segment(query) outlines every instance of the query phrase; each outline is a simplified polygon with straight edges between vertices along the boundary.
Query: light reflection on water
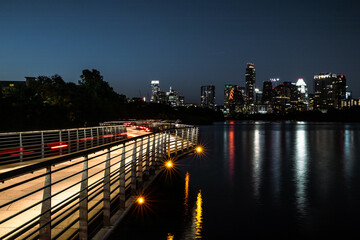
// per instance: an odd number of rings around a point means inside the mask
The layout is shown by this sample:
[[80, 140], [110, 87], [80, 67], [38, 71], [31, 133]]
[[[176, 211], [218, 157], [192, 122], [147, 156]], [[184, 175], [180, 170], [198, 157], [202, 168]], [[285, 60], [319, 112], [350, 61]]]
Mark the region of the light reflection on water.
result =
[[189, 174], [187, 171], [185, 178], [185, 182], [184, 199], [184, 208], [185, 212], [184, 215], [187, 216], [189, 209]]
[[[200, 140], [207, 143], [208, 155], [199, 161], [192, 156], [182, 158], [179, 168], [182, 182], [177, 190], [180, 195], [174, 213], [180, 212], [181, 227], [176, 228], [170, 223], [161, 238], [186, 239], [266, 239], [272, 237], [276, 239], [313, 239], [317, 235], [319, 240], [329, 236], [335, 236], [339, 239], [349, 239], [350, 233], [357, 233], [360, 213], [360, 133], [360, 124], [312, 123], [288, 122], [234, 122], [200, 127]], [[174, 216], [170, 210], [169, 215]]]
[[[355, 160], [360, 159], [360, 149], [355, 148], [360, 142], [360, 124], [315, 123], [297, 122], [247, 122], [229, 122], [223, 125], [206, 126], [200, 128], [200, 137], [209, 141], [209, 154], [205, 161], [200, 164], [195, 164], [189, 161], [189, 166], [185, 169], [192, 174], [192, 182], [206, 191], [206, 221], [202, 231], [202, 237], [216, 235], [216, 229], [234, 228], [226, 234], [236, 234], [237, 227], [240, 221], [245, 234], [256, 235], [271, 233], [275, 235], [283, 231], [288, 232], [307, 234], [313, 232], [323, 233], [324, 229], [341, 232], [343, 228], [348, 228], [357, 214], [345, 215], [356, 210], [360, 214], [360, 180], [360, 164]], [[222, 211], [216, 208], [216, 203], [221, 203], [221, 208], [225, 205], [227, 210]], [[300, 231], [309, 231], [304, 233]]]
[[296, 152], [295, 161], [295, 171], [296, 177], [295, 175], [296, 189], [296, 204], [300, 215], [304, 217], [307, 205], [307, 196], [306, 191], [307, 193], [308, 173], [308, 168], [307, 164], [308, 158], [308, 152], [307, 154], [308, 149], [306, 137], [307, 137], [307, 132], [304, 130], [297, 130], [296, 133], [295, 152]]
[[196, 204], [195, 215], [195, 227], [196, 229], [195, 234], [195, 238], [197, 239], [201, 239], [202, 237], [202, 230], [203, 216], [202, 209], [203, 201], [201, 193], [201, 190], [200, 190], [197, 196]]

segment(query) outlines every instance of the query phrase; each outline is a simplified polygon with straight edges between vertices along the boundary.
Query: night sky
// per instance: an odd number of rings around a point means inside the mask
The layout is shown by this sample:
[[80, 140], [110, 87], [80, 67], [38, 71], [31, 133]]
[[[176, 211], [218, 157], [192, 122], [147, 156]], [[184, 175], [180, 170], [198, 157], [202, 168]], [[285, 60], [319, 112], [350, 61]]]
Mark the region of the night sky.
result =
[[116, 91], [129, 97], [150, 96], [150, 81], [154, 79], [160, 80], [161, 90], [167, 90], [171, 86], [185, 96], [185, 102], [200, 102], [200, 85], [215, 84], [217, 103], [222, 105], [224, 83], [245, 85], [245, 70], [247, 62], [254, 62], [257, 76], [257, 87], [270, 78], [277, 77], [282, 81], [295, 81], [300, 77], [304, 78], [312, 92], [313, 75], [323, 72], [331, 72], [346, 75], [349, 87], [355, 97], [360, 97], [360, 3], [353, 1], [316, 0], [310, 1], [230, 1], [196, 0], [170, 1], [133, 0], [125, 1], [30, 1], [0, 0], [0, 80], [24, 80], [24, 76], [34, 76], [59, 74], [67, 81], [78, 82], [82, 69], [97, 69]]

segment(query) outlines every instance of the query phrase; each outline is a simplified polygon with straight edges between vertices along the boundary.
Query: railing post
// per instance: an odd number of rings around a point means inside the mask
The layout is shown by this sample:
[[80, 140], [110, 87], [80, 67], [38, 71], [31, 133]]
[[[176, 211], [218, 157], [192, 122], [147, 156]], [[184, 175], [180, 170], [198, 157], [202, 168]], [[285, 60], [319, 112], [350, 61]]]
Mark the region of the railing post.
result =
[[71, 151], [71, 141], [70, 130], [68, 130], [68, 153], [72, 152]]
[[19, 134], [20, 148], [20, 162], [24, 161], [23, 160], [23, 149], [24, 151], [22, 137], [22, 133]]
[[[88, 148], [87, 147], [87, 142], [85, 139], [84, 144], [84, 149]], [[86, 129], [84, 129], [84, 137], [86, 140]]]
[[183, 153], [184, 149], [184, 129], [181, 129], [181, 150]]
[[178, 148], [177, 135], [178, 131], [176, 129], [175, 131], [175, 154], [176, 156], [178, 152]]
[[169, 130], [168, 135], [167, 147], [168, 149], [167, 150], [168, 156], [170, 159], [171, 149], [171, 130]]
[[119, 190], [119, 194], [120, 208], [125, 208], [125, 200], [126, 202], [125, 195], [125, 142], [122, 147], [121, 157], [120, 164], [120, 171]]
[[144, 141], [143, 143], [143, 138], [141, 138], [140, 147], [139, 158], [138, 162], [139, 162], [138, 168], [139, 172], [139, 182], [142, 183], [143, 179], [143, 145]]
[[133, 146], [133, 150], [131, 166], [131, 190], [134, 192], [136, 189], [136, 157], [137, 143], [135, 139]]
[[45, 132], [41, 131], [41, 155], [43, 159], [45, 155], [44, 150], [45, 150], [44, 145], [44, 133]]
[[96, 135], [97, 141], [97, 145], [99, 145], [99, 128], [98, 127], [96, 128], [97, 132], [97, 137]]
[[90, 128], [90, 135], [91, 139], [90, 137], [91, 141], [91, 147], [93, 147], [93, 128]]
[[[59, 145], [63, 144], [62, 143], [62, 137], [61, 130], [59, 130]], [[62, 155], [62, 148], [59, 148], [59, 155]]]
[[161, 155], [160, 154], [160, 144], [161, 134], [163, 133], [159, 133], [157, 143], [156, 159], [155, 160], [155, 169], [157, 166], [157, 164], [160, 159]]
[[195, 144], [195, 127], [192, 127], [191, 130], [191, 137], [192, 135], [191, 140], [191, 146], [194, 146]]
[[145, 173], [148, 178], [149, 174], [149, 166], [150, 150], [150, 136], [148, 136], [147, 139], [147, 146], [146, 153], [145, 168]]
[[190, 146], [190, 128], [187, 128], [187, 150], [189, 150]]
[[106, 159], [104, 175], [104, 201], [103, 205], [104, 207], [103, 216], [103, 220], [104, 226], [110, 226], [110, 149], [107, 149]]
[[196, 144], [198, 144], [199, 133], [199, 129], [197, 126], [196, 128]]
[[79, 202], [80, 200], [79, 207], [79, 239], [82, 240], [87, 240], [88, 238], [88, 156], [85, 156], [84, 159], [83, 169], [82, 176], [81, 187], [79, 197]]
[[166, 144], [164, 144], [165, 142], [165, 134], [167, 133], [163, 132], [161, 138], [161, 146], [160, 144], [161, 148], [161, 154], [160, 156], [161, 160], [163, 159], [166, 154]]
[[40, 227], [39, 238], [40, 240], [44, 240], [51, 239], [51, 165], [46, 168], [46, 172], [44, 184], [43, 196], [43, 200], [41, 206], [41, 214], [39, 222], [40, 222]]
[[152, 151], [151, 165], [151, 169], [154, 170], [154, 166], [156, 159], [156, 146], [155, 148], [156, 144], [156, 134], [153, 135]]
[[76, 133], [76, 137], [77, 147], [77, 151], [79, 151], [79, 131], [77, 128]]

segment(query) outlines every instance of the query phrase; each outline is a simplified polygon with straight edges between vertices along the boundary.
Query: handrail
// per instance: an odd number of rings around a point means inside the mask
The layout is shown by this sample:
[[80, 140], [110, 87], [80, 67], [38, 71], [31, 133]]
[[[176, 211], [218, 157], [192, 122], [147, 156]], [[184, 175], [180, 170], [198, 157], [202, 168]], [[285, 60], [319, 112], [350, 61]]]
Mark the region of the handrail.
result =
[[[0, 234], [0, 239], [27, 238], [51, 239], [64, 238], [76, 235], [80, 238], [91, 238], [95, 233], [88, 229], [89, 224], [100, 223], [99, 227], [109, 225], [115, 216], [113, 209], [125, 210], [125, 203], [148, 178], [158, 173], [161, 161], [170, 155], [174, 157], [191, 152], [193, 147], [197, 144], [198, 128], [193, 126], [184, 126], [179, 128], [172, 128], [127, 139], [119, 140], [76, 152], [45, 159], [39, 162], [0, 173], [0, 193], [8, 197], [0, 205]], [[12, 205], [20, 206], [13, 210]]]

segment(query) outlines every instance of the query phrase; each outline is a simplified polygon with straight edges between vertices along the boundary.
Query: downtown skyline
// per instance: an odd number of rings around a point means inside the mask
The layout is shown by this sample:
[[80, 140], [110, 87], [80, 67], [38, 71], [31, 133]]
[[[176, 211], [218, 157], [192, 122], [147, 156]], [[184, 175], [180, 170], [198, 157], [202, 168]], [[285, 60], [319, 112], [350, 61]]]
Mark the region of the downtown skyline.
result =
[[80, 79], [81, 70], [86, 68], [99, 70], [109, 84], [119, 93], [130, 97], [151, 96], [150, 80], [160, 80], [162, 88], [167, 89], [171, 86], [184, 95], [186, 102], [199, 103], [200, 86], [212, 84], [221, 91], [216, 91], [216, 104], [223, 104], [223, 88], [225, 84], [245, 85], [245, 70], [247, 62], [253, 62], [256, 67], [256, 88], [262, 88], [262, 82], [274, 78], [280, 78], [280, 81], [294, 81], [303, 77], [311, 93], [313, 92], [313, 76], [323, 72], [329, 72], [346, 75], [348, 85], [354, 97], [360, 96], [360, 72], [357, 68], [360, 64], [360, 48], [357, 43], [360, 36], [360, 18], [357, 13], [360, 4], [355, 1], [318, 1], [314, 3], [305, 0], [300, 3], [254, 1], [250, 3], [235, 1], [183, 1], [179, 2], [157, 1], [113, 1], [97, 2], [93, 1], [65, 2], [60, 3], [41, 1], [29, 3], [22, 1], [17, 2], [3, 1], [0, 5], [0, 21], [3, 39], [0, 48], [0, 80], [21, 81], [27, 76], [51, 75], [60, 74], [65, 81], [76, 82]]

